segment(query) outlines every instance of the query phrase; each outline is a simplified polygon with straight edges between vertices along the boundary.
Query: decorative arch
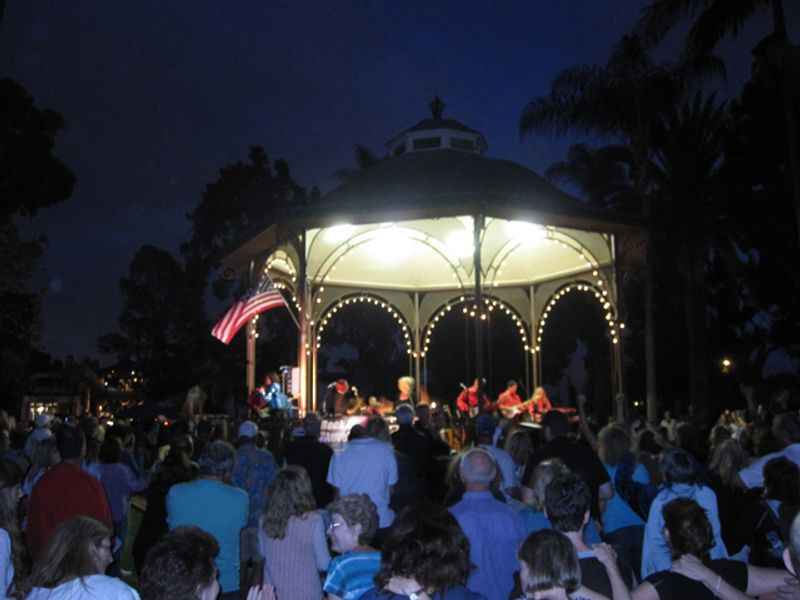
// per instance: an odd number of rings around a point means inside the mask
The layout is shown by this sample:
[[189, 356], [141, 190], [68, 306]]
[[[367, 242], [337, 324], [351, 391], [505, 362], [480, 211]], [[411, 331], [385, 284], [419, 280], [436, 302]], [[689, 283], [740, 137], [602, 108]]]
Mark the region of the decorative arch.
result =
[[612, 343], [616, 345], [619, 341], [619, 334], [618, 330], [625, 329], [625, 324], [617, 321], [618, 316], [616, 307], [607, 286], [596, 269], [592, 274], [596, 278], [594, 283], [583, 280], [577, 280], [560, 286], [548, 299], [540, 319], [536, 339], [535, 351], [539, 352], [542, 338], [550, 312], [566, 294], [577, 292], [587, 293], [592, 295], [604, 311]]
[[315, 349], [320, 350], [324, 331], [333, 315], [348, 305], [358, 303], [372, 304], [386, 311], [392, 318], [396, 320], [402, 331], [408, 355], [415, 354], [413, 348], [412, 329], [400, 310], [393, 304], [377, 294], [366, 292], [359, 292], [345, 295], [336, 302], [328, 305], [320, 315], [315, 334]]
[[428, 351], [432, 334], [438, 322], [442, 318], [455, 307], [473, 302], [472, 306], [462, 306], [462, 313], [471, 318], [479, 318], [484, 321], [489, 313], [497, 310], [506, 314], [511, 318], [517, 328], [526, 352], [532, 351], [528, 338], [527, 328], [528, 324], [519, 312], [511, 305], [499, 298], [491, 295], [483, 295], [484, 311], [478, 311], [474, 296], [461, 295], [457, 300], [450, 300], [439, 306], [430, 317], [422, 330], [422, 344], [420, 356], [424, 358]]

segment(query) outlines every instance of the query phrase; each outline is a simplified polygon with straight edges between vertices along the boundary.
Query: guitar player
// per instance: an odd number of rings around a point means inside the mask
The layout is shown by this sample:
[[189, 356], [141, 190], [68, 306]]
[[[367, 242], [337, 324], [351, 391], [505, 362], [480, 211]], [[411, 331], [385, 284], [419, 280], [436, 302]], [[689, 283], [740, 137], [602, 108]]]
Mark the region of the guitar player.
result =
[[518, 383], [514, 380], [509, 380], [505, 391], [500, 394], [497, 401], [498, 407], [503, 416], [507, 418], [512, 419], [527, 412], [533, 420], [534, 410], [533, 401], [523, 402], [518, 393]]

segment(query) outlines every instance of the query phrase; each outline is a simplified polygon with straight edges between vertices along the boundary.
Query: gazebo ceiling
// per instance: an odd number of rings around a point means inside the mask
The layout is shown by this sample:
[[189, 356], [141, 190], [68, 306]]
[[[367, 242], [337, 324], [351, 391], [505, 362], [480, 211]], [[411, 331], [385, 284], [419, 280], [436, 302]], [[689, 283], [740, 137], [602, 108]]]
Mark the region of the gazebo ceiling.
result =
[[[337, 285], [360, 288], [427, 290], [471, 288], [474, 281], [473, 258], [473, 220], [471, 216], [463, 216], [355, 225], [347, 223], [307, 230], [308, 277], [314, 284]], [[583, 271], [610, 263], [612, 258], [605, 238], [602, 234], [544, 226], [528, 222], [488, 218], [481, 242], [483, 278], [490, 287], [532, 283]]]

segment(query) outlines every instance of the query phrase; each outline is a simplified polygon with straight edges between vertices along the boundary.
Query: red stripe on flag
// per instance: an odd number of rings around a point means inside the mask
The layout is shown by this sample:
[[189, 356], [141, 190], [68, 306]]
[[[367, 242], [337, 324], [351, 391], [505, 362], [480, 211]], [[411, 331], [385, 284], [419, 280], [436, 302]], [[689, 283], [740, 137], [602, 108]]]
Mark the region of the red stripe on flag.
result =
[[236, 302], [225, 314], [212, 330], [211, 334], [225, 344], [229, 344], [239, 329], [243, 326], [254, 316], [266, 311], [286, 304], [280, 292], [273, 288], [264, 292], [257, 294], [246, 300]]

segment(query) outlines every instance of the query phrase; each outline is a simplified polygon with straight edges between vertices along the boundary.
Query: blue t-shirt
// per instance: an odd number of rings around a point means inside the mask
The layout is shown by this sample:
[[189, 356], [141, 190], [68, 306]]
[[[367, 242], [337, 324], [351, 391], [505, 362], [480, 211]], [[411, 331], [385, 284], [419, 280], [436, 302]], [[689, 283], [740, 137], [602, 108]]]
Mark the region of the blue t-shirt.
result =
[[[605, 510], [603, 514], [603, 524], [605, 533], [609, 533], [625, 527], [636, 526], [644, 526], [644, 521], [630, 506], [620, 495], [615, 489], [615, 494], [608, 502]], [[648, 472], [642, 464], [637, 463], [634, 470], [632, 477], [634, 481], [645, 485], [650, 483], [650, 478]], [[609, 475], [613, 487], [617, 466], [611, 466], [604, 463], [604, 466]]]
[[366, 592], [374, 587], [374, 577], [380, 569], [381, 559], [381, 552], [373, 551], [363, 552], [351, 551], [336, 557], [330, 562], [326, 579], [323, 586], [323, 590], [345, 600], [357, 600]]
[[239, 488], [211, 479], [199, 479], [191, 482], [175, 484], [169, 490], [166, 501], [168, 523], [170, 530], [180, 526], [196, 526], [214, 536], [219, 544], [220, 550], [215, 562], [219, 572], [219, 583], [224, 593], [239, 590], [240, 532], [247, 524], [249, 508], [248, 494]]

